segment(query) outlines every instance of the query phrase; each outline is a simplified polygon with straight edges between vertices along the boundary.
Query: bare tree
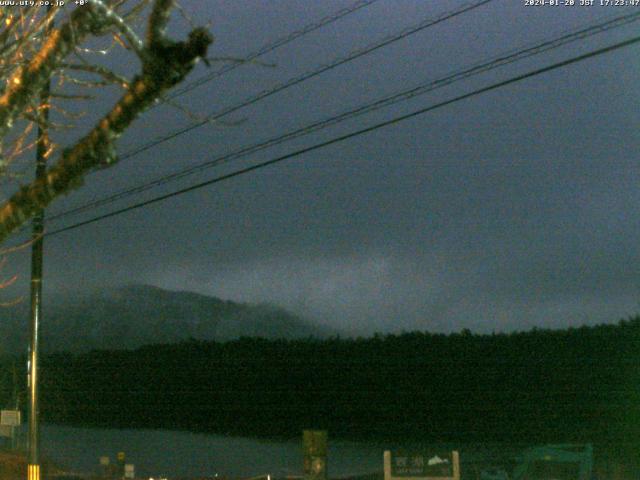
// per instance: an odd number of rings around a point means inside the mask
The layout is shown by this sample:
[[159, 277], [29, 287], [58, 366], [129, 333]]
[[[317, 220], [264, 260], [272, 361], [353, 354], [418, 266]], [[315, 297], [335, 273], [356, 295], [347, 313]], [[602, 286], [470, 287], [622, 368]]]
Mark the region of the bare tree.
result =
[[[110, 166], [117, 161], [115, 142], [137, 117], [174, 86], [182, 81], [200, 59], [204, 59], [213, 38], [206, 28], [193, 28], [183, 41], [172, 40], [166, 32], [175, 0], [139, 0], [131, 6], [126, 0], [83, 0], [81, 6], [69, 7], [58, 4], [49, 9], [42, 6], [22, 7], [21, 11], [12, 12], [7, 6], [0, 14], [0, 80], [5, 80], [0, 87], [0, 177], [14, 191], [0, 207], [0, 243], [57, 197], [81, 185], [83, 177], [92, 170]], [[123, 90], [119, 98], [85, 135], [65, 147], [53, 141], [47, 144], [46, 153], [50, 165], [44, 177], [17, 187], [26, 166], [34, 163], [26, 161], [24, 155], [34, 144], [34, 132], [38, 126], [53, 130], [65, 128], [64, 122], [55, 123], [42, 115], [44, 110], [58, 112], [60, 118], [72, 120], [83, 113], [82, 108], [66, 107], [66, 103], [89, 99], [86, 89], [111, 85]], [[88, 57], [93, 53], [107, 54], [116, 48], [125, 48], [139, 59], [139, 72], [127, 77]], [[51, 82], [51, 95], [41, 96]]]

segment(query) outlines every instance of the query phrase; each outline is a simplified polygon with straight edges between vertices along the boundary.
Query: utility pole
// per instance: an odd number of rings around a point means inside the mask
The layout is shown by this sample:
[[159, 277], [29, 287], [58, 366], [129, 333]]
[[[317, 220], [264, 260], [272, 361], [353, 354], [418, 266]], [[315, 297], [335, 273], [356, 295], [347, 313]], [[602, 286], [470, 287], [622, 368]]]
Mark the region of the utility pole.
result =
[[[42, 315], [42, 282], [43, 258], [44, 210], [42, 209], [33, 217], [31, 269], [31, 305], [29, 363], [28, 386], [30, 395], [29, 406], [28, 457], [28, 480], [40, 480], [38, 405], [38, 370], [39, 354], [38, 349], [39, 335], [39, 325]], [[46, 174], [46, 160], [50, 147], [50, 142], [48, 128], [50, 93], [50, 83], [48, 80], [41, 92], [37, 115], [39, 121], [37, 133], [36, 152], [36, 179], [43, 178]], [[52, 27], [51, 22], [45, 29], [45, 41], [47, 41]], [[50, 4], [47, 8], [47, 17], [51, 14], [52, 7]]]

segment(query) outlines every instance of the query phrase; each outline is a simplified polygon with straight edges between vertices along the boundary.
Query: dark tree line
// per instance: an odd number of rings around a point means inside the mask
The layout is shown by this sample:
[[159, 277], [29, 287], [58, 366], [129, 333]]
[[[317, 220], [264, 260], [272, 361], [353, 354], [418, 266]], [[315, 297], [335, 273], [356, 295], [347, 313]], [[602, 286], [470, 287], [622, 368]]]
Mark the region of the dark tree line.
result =
[[[616, 324], [556, 331], [536, 330], [524, 333], [475, 335], [468, 331], [447, 335], [417, 332], [360, 339], [278, 341], [248, 338], [226, 343], [191, 341], [178, 344], [148, 346], [132, 351], [95, 351], [81, 355], [58, 354], [43, 357], [41, 413], [44, 421], [80, 425], [182, 429], [256, 436], [298, 437], [302, 428], [327, 428], [332, 436], [359, 439], [412, 439], [428, 442], [581, 442], [629, 444], [640, 438], [640, 317]], [[5, 359], [0, 401], [10, 404], [10, 359]]]

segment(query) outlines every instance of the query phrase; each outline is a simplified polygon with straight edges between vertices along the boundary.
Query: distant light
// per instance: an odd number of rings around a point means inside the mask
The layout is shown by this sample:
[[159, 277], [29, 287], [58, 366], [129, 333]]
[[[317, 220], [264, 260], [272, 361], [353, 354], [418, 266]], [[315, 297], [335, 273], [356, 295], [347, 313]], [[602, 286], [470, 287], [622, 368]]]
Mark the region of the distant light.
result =
[[21, 82], [20, 78], [18, 77], [14, 77], [13, 82], [14, 84], [19, 85]]

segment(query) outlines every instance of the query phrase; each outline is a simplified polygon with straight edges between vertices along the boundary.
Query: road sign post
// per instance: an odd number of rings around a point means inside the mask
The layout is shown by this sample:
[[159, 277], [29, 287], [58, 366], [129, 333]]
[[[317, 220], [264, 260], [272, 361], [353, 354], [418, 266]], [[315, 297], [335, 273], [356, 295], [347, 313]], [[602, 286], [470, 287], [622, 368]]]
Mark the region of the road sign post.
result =
[[106, 479], [111, 477], [111, 471], [112, 469], [110, 463], [110, 458], [107, 456], [101, 456], [99, 460], [101, 477]]
[[117, 465], [118, 469], [117, 474], [118, 478], [124, 478], [125, 474], [125, 452], [121, 452], [123, 451], [117, 453]]
[[124, 467], [124, 478], [128, 480], [133, 480], [135, 477], [135, 466], [132, 464], [125, 464]]
[[303, 447], [304, 469], [304, 476], [305, 480], [327, 480], [327, 440], [328, 436], [326, 431], [312, 430], [303, 430]]

